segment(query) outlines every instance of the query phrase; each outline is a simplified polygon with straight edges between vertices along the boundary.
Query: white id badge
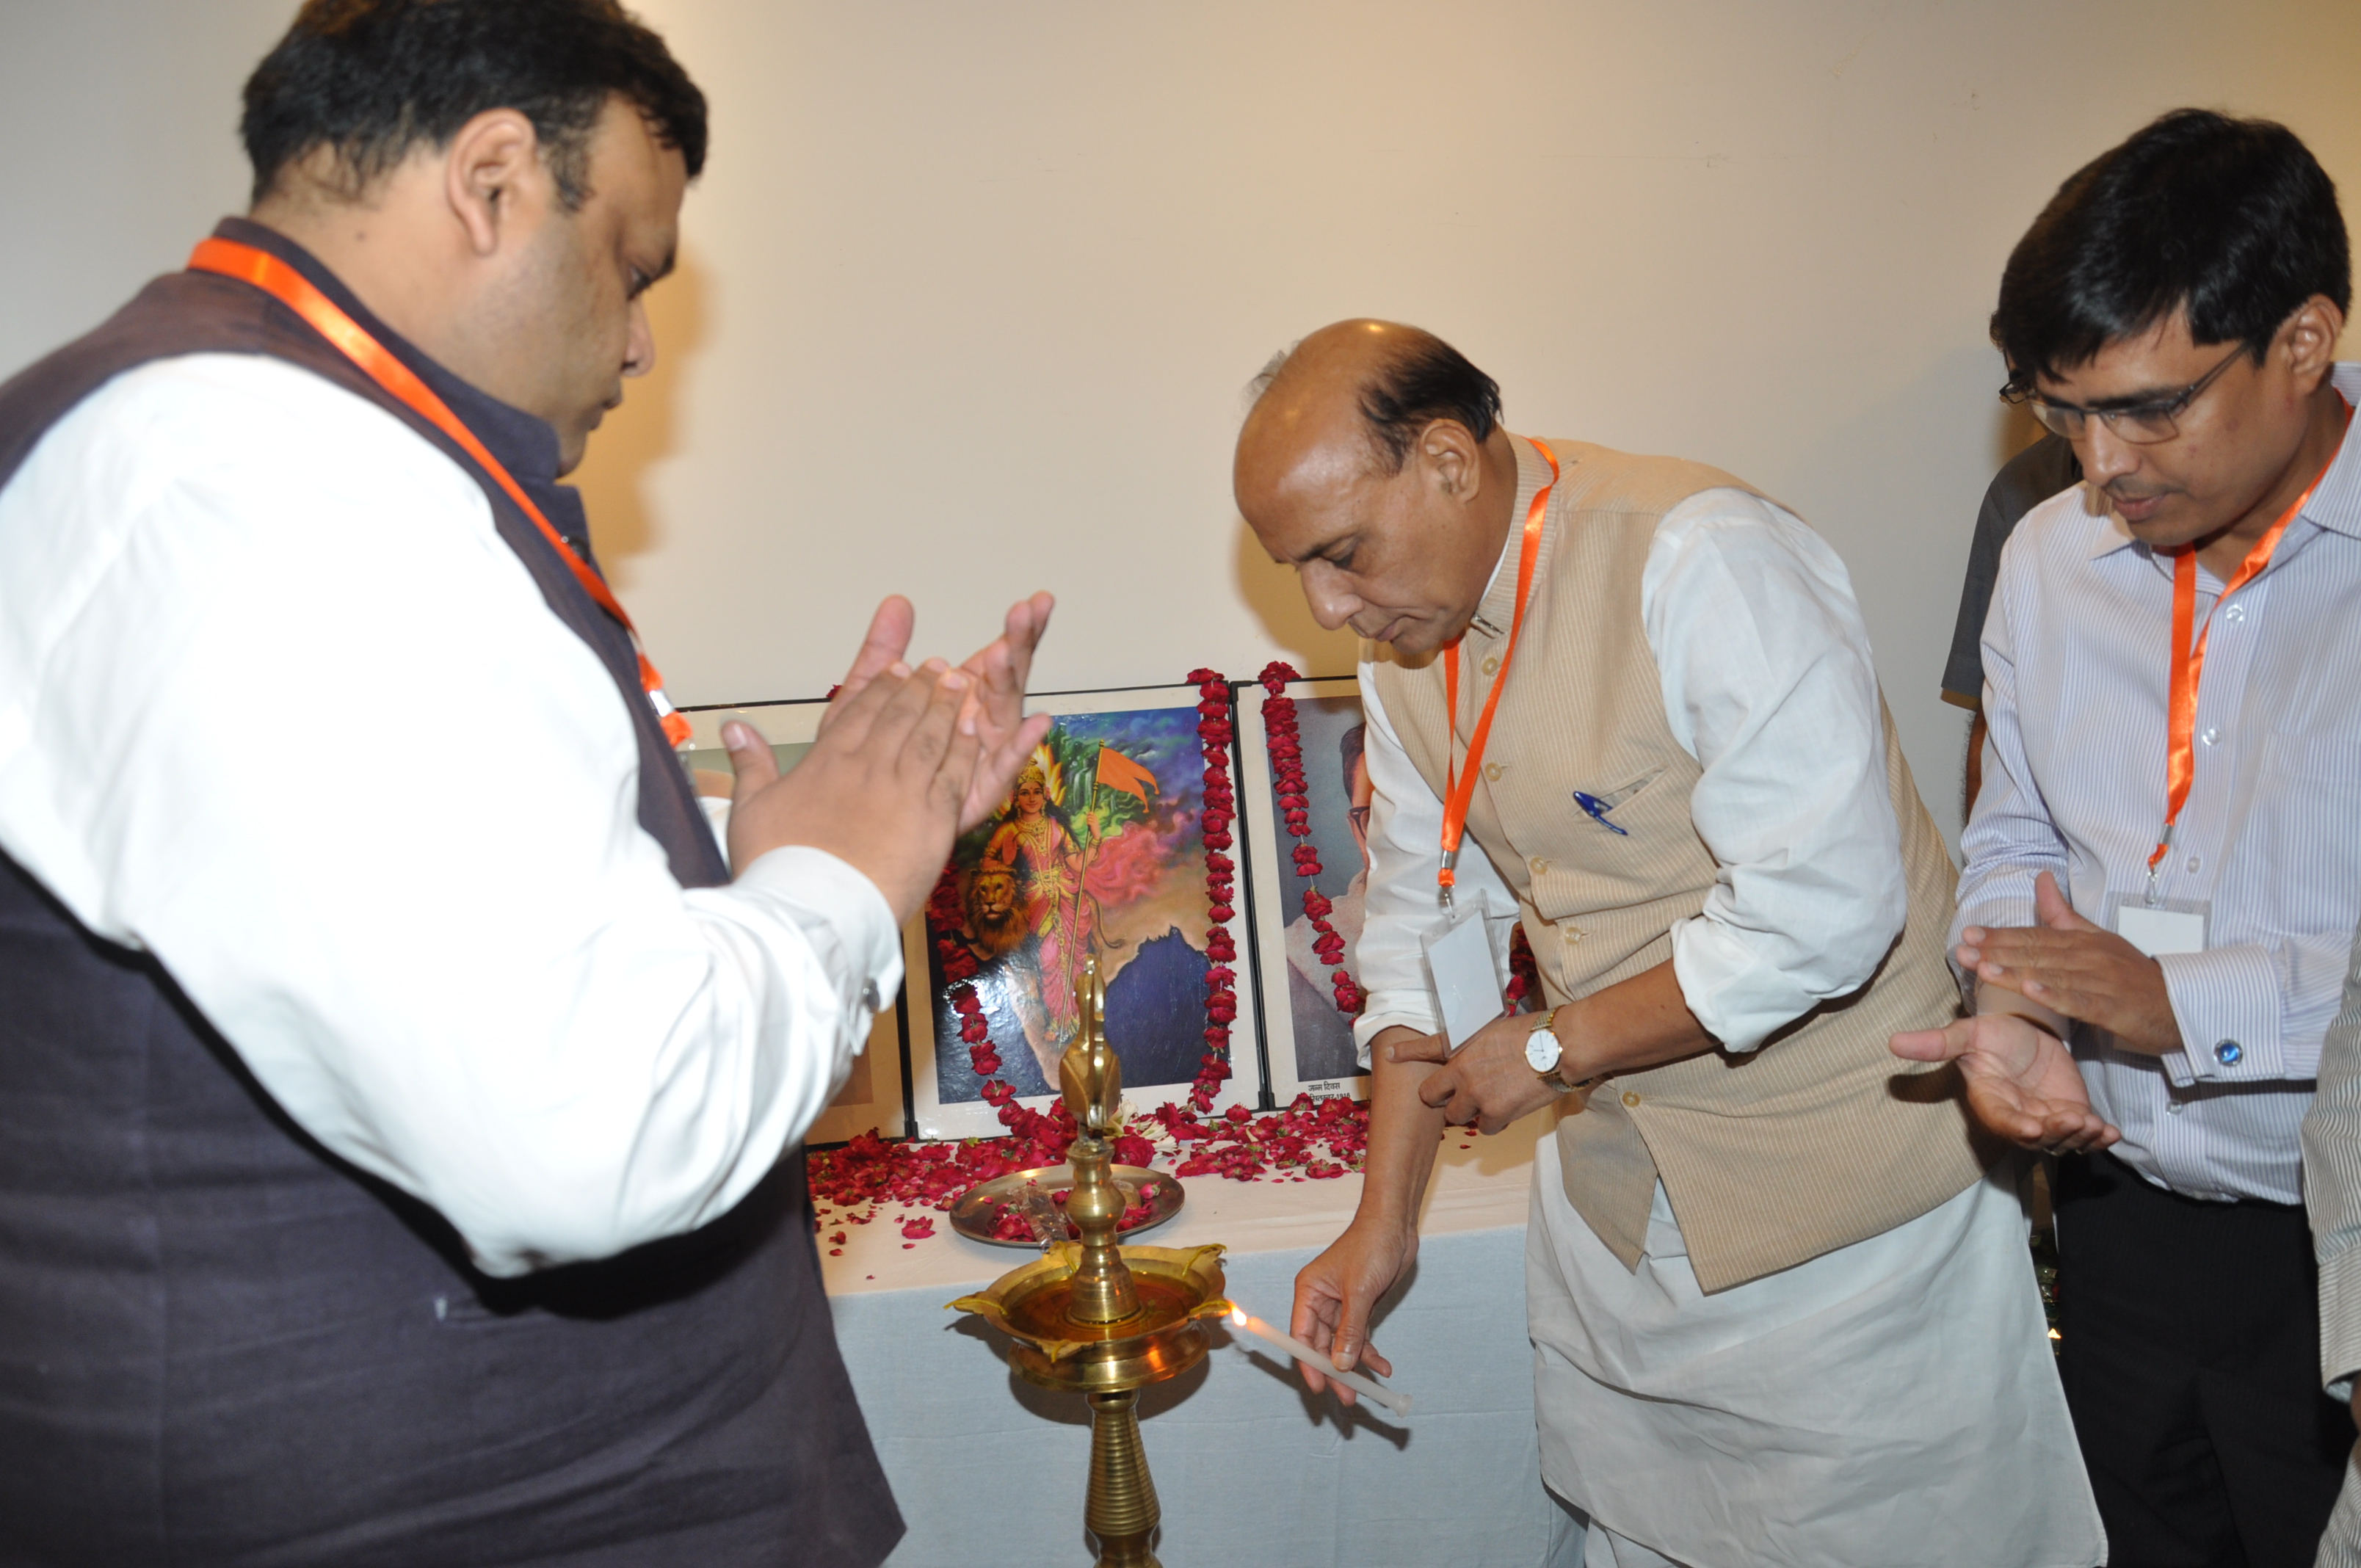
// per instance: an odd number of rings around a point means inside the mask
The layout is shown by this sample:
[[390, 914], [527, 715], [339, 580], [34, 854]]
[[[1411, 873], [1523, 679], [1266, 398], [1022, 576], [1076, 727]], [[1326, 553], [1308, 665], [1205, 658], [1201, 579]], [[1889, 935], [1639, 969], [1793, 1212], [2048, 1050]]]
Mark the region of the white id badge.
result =
[[1448, 1048], [1455, 1052], [1501, 1014], [1504, 984], [1498, 972], [1487, 922], [1479, 905], [1446, 917], [1422, 938], [1430, 985], [1442, 1022]]
[[2112, 906], [2112, 929], [2148, 958], [2202, 952], [2206, 948], [2209, 907], [2205, 902], [2163, 901], [2149, 906], [2140, 895], [2110, 892], [2108, 901]]

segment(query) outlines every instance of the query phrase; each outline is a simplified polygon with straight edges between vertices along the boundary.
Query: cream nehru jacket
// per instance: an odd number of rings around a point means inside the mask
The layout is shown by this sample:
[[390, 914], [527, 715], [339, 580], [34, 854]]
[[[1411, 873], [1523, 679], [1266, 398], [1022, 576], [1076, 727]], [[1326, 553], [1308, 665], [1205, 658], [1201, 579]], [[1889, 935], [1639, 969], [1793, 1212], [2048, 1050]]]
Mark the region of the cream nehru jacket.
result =
[[[1929, 1070], [1889, 1053], [1891, 1034], [1949, 1022], [1960, 1001], [1942, 946], [1954, 905], [1955, 869], [1917, 794], [1887, 714], [1884, 748], [1909, 899], [1905, 930], [1864, 988], [1810, 1011], [1750, 1054], [1718, 1052], [1609, 1080], [1559, 1121], [1566, 1197], [1628, 1267], [1641, 1258], [1655, 1181], [1664, 1181], [1702, 1289], [1717, 1292], [1878, 1234], [1929, 1211], [1975, 1182], [1999, 1151], [1971, 1132], [1953, 1069]], [[1689, 799], [1702, 770], [1672, 734], [1642, 616], [1641, 576], [1660, 518], [1681, 500], [1709, 488], [1752, 488], [1705, 465], [1552, 441], [1563, 470], [1551, 498], [1522, 635], [1490, 734], [1487, 768], [1475, 785], [1466, 832], [1513, 889], [1550, 1003], [1575, 1000], [1668, 959], [1673, 924], [1699, 913], [1719, 869], [1691, 825]], [[1506, 609], [1467, 631], [1458, 713], [1447, 718], [1443, 660], [1374, 664], [1378, 694], [1412, 763], [1440, 798], [1455, 725], [1462, 754], [1509, 630]], [[1572, 802], [1576, 789], [1610, 802], [1624, 836], [1603, 831]], [[1513, 600], [1512, 582], [1491, 596]]]

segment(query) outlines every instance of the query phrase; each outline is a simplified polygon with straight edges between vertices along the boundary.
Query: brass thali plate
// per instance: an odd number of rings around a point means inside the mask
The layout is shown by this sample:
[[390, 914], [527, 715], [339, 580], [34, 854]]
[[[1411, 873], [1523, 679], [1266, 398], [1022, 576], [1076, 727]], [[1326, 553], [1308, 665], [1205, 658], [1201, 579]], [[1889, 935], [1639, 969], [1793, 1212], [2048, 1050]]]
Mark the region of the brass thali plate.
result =
[[[962, 1195], [950, 1211], [950, 1223], [958, 1234], [988, 1245], [1036, 1250], [1068, 1236], [1011, 1240], [994, 1235], [998, 1212], [1003, 1206], [1029, 1207], [1045, 1217], [1057, 1209], [1051, 1194], [1071, 1190], [1075, 1179], [1071, 1166], [1062, 1165], [1008, 1173], [979, 1184]], [[1125, 1198], [1126, 1210], [1145, 1199], [1150, 1206], [1148, 1217], [1119, 1233], [1118, 1241], [1126, 1244], [1170, 1220], [1185, 1202], [1185, 1190], [1178, 1180], [1162, 1171], [1115, 1163], [1108, 1168], [1110, 1177]]]

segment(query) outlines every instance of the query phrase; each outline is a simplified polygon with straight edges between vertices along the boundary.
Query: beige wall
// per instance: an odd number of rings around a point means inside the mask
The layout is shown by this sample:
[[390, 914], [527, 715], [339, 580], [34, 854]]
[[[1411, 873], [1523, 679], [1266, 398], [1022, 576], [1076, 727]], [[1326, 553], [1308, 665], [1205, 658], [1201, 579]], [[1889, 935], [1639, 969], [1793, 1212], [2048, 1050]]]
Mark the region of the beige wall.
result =
[[[1798, 508], [1835, 543], [1855, 575], [1896, 718], [1938, 821], [1952, 821], [1960, 720], [1935, 697], [1974, 507], [1991, 470], [2023, 433], [2002, 418], [1983, 323], [2007, 247], [2063, 175], [2164, 107], [2197, 102], [2285, 118], [2361, 200], [2361, 5], [2089, 0], [1320, 4], [1301, 0], [1149, 5], [642, 0], [716, 102], [714, 162], [688, 205], [683, 275], [653, 296], [664, 362], [602, 433], [584, 473], [600, 546], [683, 700], [812, 696], [827, 687], [880, 594], [909, 593], [929, 648], [964, 653], [1019, 592], [1046, 585], [1062, 602], [1038, 683], [1049, 688], [1166, 681], [1202, 663], [1246, 676], [1277, 652], [1322, 674], [1349, 667], [1351, 646], [1312, 627], [1287, 576], [1259, 557], [1231, 508], [1226, 466], [1244, 381], [1274, 348], [1329, 318], [1383, 313], [1442, 332], [1504, 383], [1511, 428], [1694, 456], [1733, 469]], [[237, 82], [292, 9], [289, 0], [0, 0], [0, 128], [6, 132], [4, 371], [89, 324], [243, 194], [233, 132]]]

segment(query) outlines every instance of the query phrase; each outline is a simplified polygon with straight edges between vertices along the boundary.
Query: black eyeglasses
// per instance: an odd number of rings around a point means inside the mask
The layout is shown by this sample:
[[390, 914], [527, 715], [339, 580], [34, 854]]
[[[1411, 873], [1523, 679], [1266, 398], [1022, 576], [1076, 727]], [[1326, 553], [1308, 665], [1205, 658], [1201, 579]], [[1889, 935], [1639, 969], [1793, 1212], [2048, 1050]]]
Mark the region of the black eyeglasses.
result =
[[2198, 379], [2169, 396], [2109, 408], [2085, 408], [2045, 400], [2028, 387], [2006, 387], [2001, 393], [2003, 401], [2026, 406], [2035, 418], [2048, 430], [2072, 442], [2084, 438], [2090, 418], [2099, 418], [2117, 438], [2134, 444], [2151, 444], [2169, 440], [2178, 433], [2177, 419], [2246, 348], [2242, 344]]

